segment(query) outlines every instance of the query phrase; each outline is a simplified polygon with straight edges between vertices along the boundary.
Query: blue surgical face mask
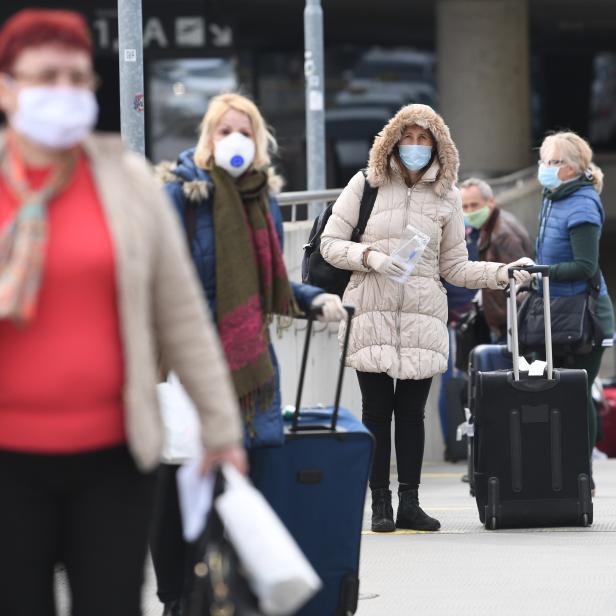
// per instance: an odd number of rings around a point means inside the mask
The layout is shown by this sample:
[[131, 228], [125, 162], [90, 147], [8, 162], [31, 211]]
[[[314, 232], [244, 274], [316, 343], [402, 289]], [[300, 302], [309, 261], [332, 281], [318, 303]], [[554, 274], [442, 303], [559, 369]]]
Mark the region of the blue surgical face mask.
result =
[[541, 185], [548, 189], [553, 190], [557, 188], [562, 184], [562, 180], [559, 178], [558, 174], [560, 167], [554, 166], [548, 166], [543, 163], [540, 163], [537, 178]]
[[418, 171], [423, 168], [429, 163], [432, 156], [432, 146], [418, 145], [399, 145], [398, 147], [400, 158], [407, 169], [411, 171]]

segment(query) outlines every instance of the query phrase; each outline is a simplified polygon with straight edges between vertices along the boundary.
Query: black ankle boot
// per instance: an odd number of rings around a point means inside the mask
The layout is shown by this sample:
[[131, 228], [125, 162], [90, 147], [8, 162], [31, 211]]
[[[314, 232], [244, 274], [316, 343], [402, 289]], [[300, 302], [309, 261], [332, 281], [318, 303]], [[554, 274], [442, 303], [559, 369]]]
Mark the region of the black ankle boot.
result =
[[399, 493], [399, 506], [397, 511], [396, 522], [395, 524], [397, 528], [427, 531], [437, 531], [441, 526], [439, 521], [429, 516], [420, 508], [418, 498], [418, 490], [406, 490]]
[[393, 517], [393, 511], [391, 497], [391, 491], [386, 488], [380, 488], [376, 489], [372, 489], [372, 521], [371, 528], [373, 532], [393, 532], [395, 528]]

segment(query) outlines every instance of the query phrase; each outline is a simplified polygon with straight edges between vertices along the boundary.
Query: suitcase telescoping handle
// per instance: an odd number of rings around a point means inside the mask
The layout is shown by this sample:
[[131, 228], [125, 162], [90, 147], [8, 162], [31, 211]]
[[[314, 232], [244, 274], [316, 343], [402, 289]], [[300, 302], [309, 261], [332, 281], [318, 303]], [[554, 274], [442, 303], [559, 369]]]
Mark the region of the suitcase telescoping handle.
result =
[[515, 270], [522, 270], [531, 273], [537, 273], [542, 275], [544, 307], [545, 342], [546, 348], [547, 377], [550, 381], [553, 377], [553, 367], [551, 325], [550, 299], [549, 280], [549, 266], [535, 265], [537, 266], [514, 266], [508, 268], [508, 272], [510, 287], [509, 301], [510, 305], [509, 309], [512, 317], [511, 324], [512, 348], [514, 379], [519, 381], [519, 346], [518, 323], [516, 297], [517, 293], [516, 284], [513, 274]]
[[[308, 355], [312, 332], [312, 328], [315, 318], [321, 314], [321, 308], [316, 308], [308, 312], [307, 317], [307, 322], [306, 335], [301, 364], [295, 408], [291, 429], [292, 432], [316, 430], [322, 430], [323, 426], [300, 426], [299, 422], [301, 411], [301, 402], [307, 364]], [[354, 306], [344, 306], [347, 313], [347, 321], [336, 388], [332, 417], [330, 428], [331, 432], [336, 430], [343, 379], [352, 321], [355, 310]]]

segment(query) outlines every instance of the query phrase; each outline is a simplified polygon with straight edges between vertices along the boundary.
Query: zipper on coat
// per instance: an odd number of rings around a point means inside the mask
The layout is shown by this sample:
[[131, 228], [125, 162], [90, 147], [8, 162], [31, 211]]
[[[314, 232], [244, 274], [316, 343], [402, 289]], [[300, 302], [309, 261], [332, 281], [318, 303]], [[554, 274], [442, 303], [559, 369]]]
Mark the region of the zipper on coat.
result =
[[[401, 363], [401, 319], [404, 294], [404, 284], [398, 283], [399, 287], [397, 317], [396, 315], [397, 323], [397, 335], [396, 348], [399, 364]], [[404, 223], [402, 229], [403, 233], [408, 223], [408, 219], [411, 195], [414, 188], [414, 186], [411, 188], [407, 188], [407, 194], [405, 204]]]

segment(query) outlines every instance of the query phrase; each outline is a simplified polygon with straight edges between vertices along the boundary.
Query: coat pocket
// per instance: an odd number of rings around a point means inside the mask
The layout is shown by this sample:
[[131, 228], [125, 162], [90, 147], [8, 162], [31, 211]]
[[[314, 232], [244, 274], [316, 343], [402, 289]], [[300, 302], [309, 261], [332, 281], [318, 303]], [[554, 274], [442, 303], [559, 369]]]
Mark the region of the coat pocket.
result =
[[364, 281], [366, 277], [367, 273], [365, 272], [359, 272], [357, 271], [352, 273], [348, 286], [347, 284], [346, 292], [351, 291], [358, 288]]

